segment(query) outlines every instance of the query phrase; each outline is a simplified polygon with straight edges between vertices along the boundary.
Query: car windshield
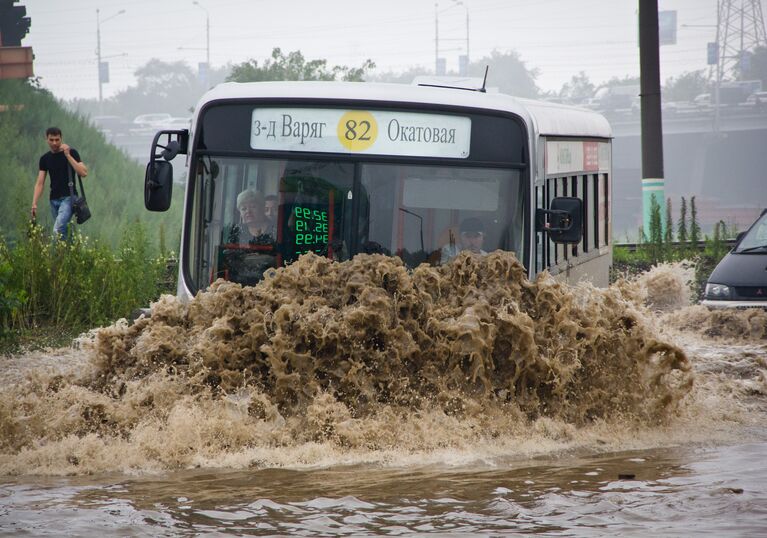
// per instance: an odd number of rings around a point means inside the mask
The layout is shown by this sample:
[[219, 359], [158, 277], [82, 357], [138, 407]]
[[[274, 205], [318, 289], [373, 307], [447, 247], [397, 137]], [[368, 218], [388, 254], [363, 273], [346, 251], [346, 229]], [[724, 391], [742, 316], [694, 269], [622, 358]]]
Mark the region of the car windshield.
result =
[[738, 245], [736, 252], [743, 252], [757, 250], [763, 248], [767, 248], [767, 211], [761, 215], [761, 216], [752, 226], [742, 239]]
[[245, 284], [255, 284], [271, 268], [291, 263], [304, 253], [311, 252], [337, 260], [345, 260], [357, 253], [377, 253], [399, 256], [410, 268], [424, 262], [436, 265], [446, 263], [464, 249], [480, 254], [499, 249], [522, 252], [523, 202], [520, 170], [513, 169], [452, 166], [438, 166], [322, 160], [285, 160], [203, 156], [198, 161], [196, 178], [193, 184], [194, 198], [186, 269], [197, 289], [205, 289], [214, 279], [223, 278]]

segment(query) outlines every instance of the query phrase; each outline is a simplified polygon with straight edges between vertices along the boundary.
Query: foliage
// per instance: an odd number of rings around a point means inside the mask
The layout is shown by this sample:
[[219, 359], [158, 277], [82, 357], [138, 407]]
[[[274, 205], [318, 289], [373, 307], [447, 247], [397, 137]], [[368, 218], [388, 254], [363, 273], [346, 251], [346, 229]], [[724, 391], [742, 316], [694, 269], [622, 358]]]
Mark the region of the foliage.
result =
[[514, 51], [502, 53], [497, 50], [493, 50], [490, 55], [471, 62], [468, 67], [468, 75], [475, 77], [484, 77], [486, 67], [489, 67], [487, 86], [497, 87], [500, 92], [515, 96], [533, 98], [540, 95], [540, 90], [536, 84], [536, 79], [539, 73], [538, 68], [528, 69], [520, 54]]
[[696, 70], [698, 71], [686, 72], [675, 78], [671, 77], [666, 80], [662, 90], [664, 100], [671, 101], [691, 101], [698, 95], [707, 91], [708, 87], [708, 79], [704, 70]]
[[695, 196], [692, 196], [690, 202], [690, 225], [689, 229], [691, 246], [695, 249], [698, 248], [701, 237], [701, 230], [697, 218], [697, 212], [695, 202]]
[[[691, 200], [691, 214], [688, 223], [686, 198], [681, 199], [680, 217], [678, 221], [678, 242], [674, 242], [670, 199], [666, 199], [666, 230], [662, 231], [663, 223], [660, 217], [660, 206], [653, 195], [651, 199], [651, 217], [649, 229], [649, 238], [644, 234], [644, 230], [640, 229], [641, 240], [634, 251], [626, 247], [614, 246], [613, 251], [613, 260], [612, 279], [627, 274], [637, 274], [648, 270], [657, 263], [690, 260], [695, 263], [695, 285], [698, 297], [702, 297], [705, 283], [714, 267], [730, 249], [725, 240], [734, 238], [737, 234], [737, 230], [734, 226], [728, 227], [722, 220], [715, 225], [712, 239], [705, 236], [703, 249], [700, 248], [700, 230], [695, 209], [694, 196]], [[690, 240], [686, 239], [688, 226], [690, 231]], [[693, 233], [698, 237], [697, 241], [692, 240]]]
[[640, 86], [640, 76], [627, 76], [621, 77], [614, 76], [600, 86], [612, 87], [631, 86]]
[[152, 59], [135, 71], [136, 84], [119, 92], [114, 96], [99, 103], [98, 99], [75, 99], [68, 105], [79, 113], [92, 117], [102, 115], [114, 115], [129, 119], [144, 113], [166, 112], [175, 116], [188, 116], [207, 89], [225, 80], [230, 70], [229, 66], [208, 69], [208, 86], [189, 65], [183, 62], [166, 62], [156, 59]]
[[674, 234], [673, 226], [672, 205], [671, 199], [667, 197], [666, 204], [666, 216], [665, 221], [664, 240], [664, 244], [668, 247], [672, 243]]
[[[176, 201], [167, 213], [148, 213], [143, 206], [143, 168], [105, 140], [104, 136], [79, 115], [63, 108], [50, 93], [23, 81], [3, 80], [0, 84], [0, 103], [9, 105], [0, 115], [0, 167], [3, 171], [3, 195], [0, 199], [0, 235], [10, 244], [21, 239], [19, 231], [24, 229], [29, 214], [39, 158], [49, 150], [45, 142], [45, 128], [55, 125], [62, 129], [64, 141], [76, 148], [89, 169], [88, 177], [83, 181], [93, 218], [79, 227], [82, 233], [113, 247], [118, 246], [128, 224], [139, 219], [151, 231], [153, 248], [157, 243], [155, 231], [163, 227], [174, 248], [180, 241], [182, 189], [175, 189]], [[38, 203], [38, 220], [48, 231], [52, 228], [48, 200], [50, 181], [48, 177], [43, 195]]]
[[285, 55], [279, 47], [272, 49], [271, 58], [266, 60], [260, 67], [257, 60], [253, 59], [233, 66], [227, 80], [235, 82], [247, 82], [293, 80], [307, 80], [331, 81], [340, 79], [347, 81], [362, 81], [364, 76], [367, 71], [374, 68], [375, 64], [369, 58], [359, 68], [351, 68], [344, 66], [338, 66], [328, 67], [326, 59], [306, 60], [301, 51], [294, 51]]
[[110, 322], [118, 318], [128, 316], [132, 311], [157, 299], [161, 292], [169, 292], [163, 279], [168, 260], [167, 256], [153, 256], [146, 227], [137, 221], [125, 228], [120, 247], [115, 253], [105, 244], [92, 240], [75, 230], [69, 242], [52, 240], [39, 225], [29, 225], [26, 236], [11, 247], [0, 240], [0, 277], [3, 281], [3, 297], [7, 299], [0, 307], [4, 327], [19, 330], [51, 325], [65, 327], [89, 327]]
[[[488, 68], [487, 87], [496, 87], [502, 93], [516, 96], [533, 98], [542, 96], [542, 92], [537, 86], [535, 80], [538, 75], [538, 69], [528, 69], [518, 53], [514, 51], [504, 53], [494, 50], [490, 54], [470, 63], [468, 67], [468, 75], [472, 77], [483, 78], [485, 74], [485, 69]], [[370, 75], [367, 80], [377, 82], [404, 83], [409, 84], [418, 76], [434, 76], [434, 68], [419, 66], [400, 73], [387, 72]], [[460, 76], [456, 71], [450, 71], [445, 76], [455, 77]]]
[[764, 87], [767, 87], [767, 46], [762, 46], [754, 49], [749, 60], [747, 69], [744, 70], [742, 78], [744, 80], [761, 80]]
[[584, 71], [580, 71], [577, 75], [572, 76], [571, 80], [563, 85], [559, 92], [559, 97], [568, 102], [577, 104], [582, 103], [594, 95], [595, 87], [588, 76]]
[[654, 263], [658, 263], [663, 258], [663, 242], [662, 223], [660, 205], [657, 201], [654, 193], [650, 198], [650, 206], [649, 241], [646, 245], [650, 254], [651, 259]]
[[418, 66], [416, 67], [412, 67], [402, 72], [381, 72], [367, 76], [366, 80], [370, 82], [383, 82], [390, 83], [411, 84], [416, 77], [421, 76], [433, 76], [434, 72], [433, 68], [428, 68], [424, 66]]
[[705, 252], [713, 257], [721, 258], [729, 250], [723, 240], [727, 237], [727, 225], [721, 220], [715, 224], [713, 232], [713, 238], [706, 241]]
[[23, 304], [25, 299], [24, 291], [11, 285], [13, 268], [10, 262], [6, 260], [5, 252], [6, 248], [4, 244], [0, 242], [0, 336], [1, 338], [10, 326], [11, 321]]
[[680, 218], [678, 222], [678, 237], [680, 242], [685, 242], [688, 240], [687, 223], [687, 204], [686, 200], [683, 196], [681, 199]]

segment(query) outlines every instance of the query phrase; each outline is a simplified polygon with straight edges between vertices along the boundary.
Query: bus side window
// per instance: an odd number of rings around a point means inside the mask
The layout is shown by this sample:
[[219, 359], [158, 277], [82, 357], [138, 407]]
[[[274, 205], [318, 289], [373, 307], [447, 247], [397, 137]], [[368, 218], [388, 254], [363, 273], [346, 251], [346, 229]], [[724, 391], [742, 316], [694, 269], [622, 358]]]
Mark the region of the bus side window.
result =
[[[561, 177], [557, 182], [560, 186], [560, 192], [557, 196], [565, 196], [563, 197], [573, 196], [568, 189], [569, 185], [569, 177]], [[569, 245], [565, 244], [556, 244], [557, 254], [557, 261], [569, 260], [569, 254], [568, 250]]]
[[597, 243], [599, 247], [605, 246], [609, 244], [609, 239], [610, 227], [608, 211], [609, 203], [609, 183], [607, 174], [599, 174], [595, 177], [597, 194], [598, 212], [598, 232]]
[[[582, 176], [571, 176], [571, 196], [576, 197], [582, 200], [584, 213], [586, 209], [586, 202], [583, 189]], [[584, 239], [585, 235], [582, 235], [580, 242], [572, 246], [572, 255], [576, 257], [581, 253], [585, 252], [584, 245]], [[584, 227], [584, 234], [586, 230]], [[584, 220], [582, 217], [582, 223]]]
[[[549, 268], [554, 266], [558, 263], [556, 245], [551, 238], [549, 234], [544, 234], [545, 239], [544, 239], [547, 251], [547, 265]], [[547, 191], [546, 196], [547, 198], [545, 208], [549, 209], [551, 205], [551, 201], [557, 196], [557, 180], [552, 178], [547, 180]]]
[[598, 185], [597, 179], [597, 174], [589, 174], [585, 176], [586, 183], [585, 190], [585, 195], [588, 199], [587, 208], [585, 212], [586, 217], [585, 221], [586, 231], [586, 249], [591, 250], [598, 248], [598, 203], [599, 205], [598, 191], [594, 185]]
[[605, 229], [605, 245], [611, 244], [611, 237], [612, 225], [610, 211], [612, 194], [610, 190], [609, 174], [603, 174], [605, 198], [604, 200], [605, 222], [606, 222]]
[[[535, 245], [535, 273], [539, 273], [544, 269], [546, 261], [545, 253], [546, 253], [548, 237], [544, 232], [540, 231], [536, 232]], [[545, 208], [544, 202], [545, 196], [545, 188], [543, 185], [535, 186], [535, 198], [536, 208]]]

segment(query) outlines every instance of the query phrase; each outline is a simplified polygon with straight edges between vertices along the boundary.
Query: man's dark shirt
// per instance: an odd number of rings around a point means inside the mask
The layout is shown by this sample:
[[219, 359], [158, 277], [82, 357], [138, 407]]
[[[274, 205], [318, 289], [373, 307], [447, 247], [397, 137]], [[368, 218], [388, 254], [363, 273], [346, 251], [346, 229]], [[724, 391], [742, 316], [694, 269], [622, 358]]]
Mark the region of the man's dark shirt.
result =
[[[69, 176], [71, 167], [63, 151], [55, 153], [49, 151], [40, 158], [39, 163], [39, 170], [47, 172], [50, 177], [50, 199], [53, 200], [59, 199], [70, 195], [69, 184]], [[76, 149], [70, 148], [70, 153], [77, 162], [81, 162], [79, 154]], [[73, 169], [71, 172], [72, 176], [75, 195], [77, 195], [76, 182], [76, 177]]]

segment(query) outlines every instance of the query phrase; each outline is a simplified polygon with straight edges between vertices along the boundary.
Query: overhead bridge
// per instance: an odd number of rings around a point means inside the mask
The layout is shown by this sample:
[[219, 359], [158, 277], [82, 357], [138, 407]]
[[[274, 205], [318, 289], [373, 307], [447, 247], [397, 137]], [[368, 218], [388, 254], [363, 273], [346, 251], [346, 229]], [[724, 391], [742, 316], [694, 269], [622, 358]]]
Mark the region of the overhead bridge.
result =
[[[763, 107], [740, 105], [722, 106], [717, 119], [715, 109], [669, 108], [663, 110], [665, 197], [671, 199], [673, 223], [676, 230], [682, 196], [688, 201], [688, 219], [690, 214], [690, 199], [694, 195], [698, 221], [704, 233], [711, 236], [715, 223], [722, 221], [729, 227], [742, 231], [767, 207], [767, 103]], [[613, 227], [615, 242], [636, 242], [642, 221], [641, 148], [639, 113], [607, 114], [614, 132], [613, 155], [614, 180], [613, 201]]]

